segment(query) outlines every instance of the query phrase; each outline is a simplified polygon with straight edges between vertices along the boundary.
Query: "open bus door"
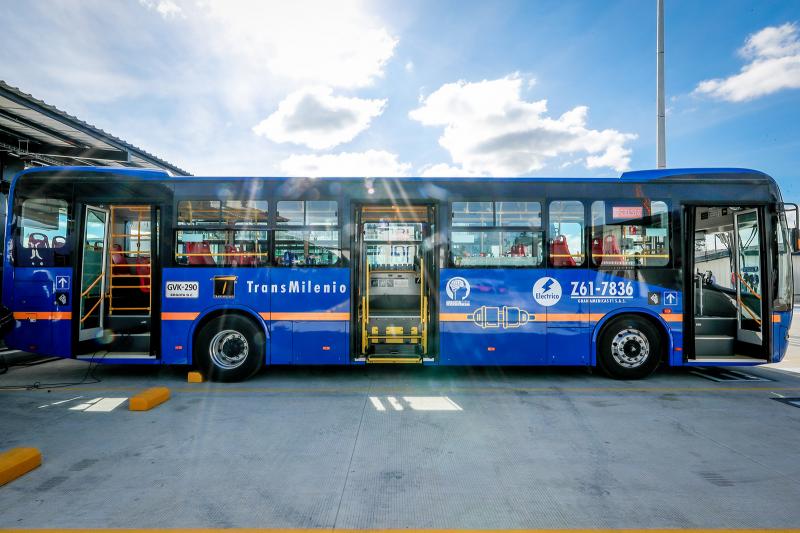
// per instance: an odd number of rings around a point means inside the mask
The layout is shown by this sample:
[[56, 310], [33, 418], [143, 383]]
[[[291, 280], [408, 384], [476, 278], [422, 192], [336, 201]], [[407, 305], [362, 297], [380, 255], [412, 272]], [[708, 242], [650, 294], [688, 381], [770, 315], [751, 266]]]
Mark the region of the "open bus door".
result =
[[108, 210], [93, 206], [86, 206], [84, 219], [83, 234], [81, 240], [81, 267], [79, 301], [79, 341], [83, 341], [98, 337], [104, 329], [105, 321], [106, 253], [108, 238]]
[[715, 364], [736, 363], [761, 363], [769, 357], [769, 327], [765, 327], [764, 319], [770, 316], [766, 294], [766, 249], [764, 222], [764, 208], [751, 206], [689, 206], [686, 220], [694, 236], [687, 264], [687, 301], [684, 309], [687, 357], [690, 362]]

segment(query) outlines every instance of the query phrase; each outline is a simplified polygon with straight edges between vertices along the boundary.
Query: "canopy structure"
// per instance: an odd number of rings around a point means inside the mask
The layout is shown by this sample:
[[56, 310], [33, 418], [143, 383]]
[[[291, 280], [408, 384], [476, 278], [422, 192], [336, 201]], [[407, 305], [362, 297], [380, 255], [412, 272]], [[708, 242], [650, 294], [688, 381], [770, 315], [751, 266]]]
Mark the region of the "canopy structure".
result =
[[187, 176], [191, 174], [181, 168], [77, 118], [24, 92], [0, 80], [0, 167], [5, 182], [18, 171], [33, 166], [87, 165], [94, 166], [133, 168], [151, 168], [162, 169], [173, 175]]

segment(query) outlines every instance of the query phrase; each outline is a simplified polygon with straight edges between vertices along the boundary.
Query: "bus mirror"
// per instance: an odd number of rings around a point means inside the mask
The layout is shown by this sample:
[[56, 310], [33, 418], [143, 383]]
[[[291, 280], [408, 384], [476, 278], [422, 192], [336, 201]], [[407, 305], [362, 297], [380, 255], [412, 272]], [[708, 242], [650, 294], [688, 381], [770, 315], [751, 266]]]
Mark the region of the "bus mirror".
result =
[[792, 251], [796, 252], [800, 252], [800, 228], [795, 227], [790, 230], [791, 234], [791, 238], [793, 245], [793, 249]]

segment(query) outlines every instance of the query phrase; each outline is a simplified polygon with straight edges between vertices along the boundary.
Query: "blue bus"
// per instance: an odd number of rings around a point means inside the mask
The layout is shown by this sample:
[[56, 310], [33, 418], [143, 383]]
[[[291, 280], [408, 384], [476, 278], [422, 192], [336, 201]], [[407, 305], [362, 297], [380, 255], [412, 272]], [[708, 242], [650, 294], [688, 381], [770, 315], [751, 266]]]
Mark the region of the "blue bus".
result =
[[10, 190], [3, 269], [2, 303], [13, 311], [16, 325], [4, 340], [9, 347], [40, 354], [107, 363], [195, 366], [214, 381], [242, 381], [267, 365], [299, 364], [548, 365], [598, 367], [613, 378], [632, 379], [646, 377], [659, 366], [753, 365], [781, 361], [787, 347], [793, 304], [791, 253], [798, 231], [787, 226], [788, 209], [772, 177], [747, 169], [693, 169], [638, 171], [604, 179], [489, 178], [182, 178], [151, 170], [86, 167], [51, 167], [29, 169], [15, 176]]

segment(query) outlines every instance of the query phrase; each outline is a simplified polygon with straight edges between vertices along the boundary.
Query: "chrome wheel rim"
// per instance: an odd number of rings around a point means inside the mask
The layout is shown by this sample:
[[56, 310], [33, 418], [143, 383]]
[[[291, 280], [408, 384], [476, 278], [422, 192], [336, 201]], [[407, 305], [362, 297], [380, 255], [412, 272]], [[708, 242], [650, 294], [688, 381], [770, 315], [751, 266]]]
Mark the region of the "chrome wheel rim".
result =
[[611, 342], [611, 352], [616, 363], [625, 368], [638, 368], [648, 359], [650, 351], [650, 345], [646, 335], [639, 330], [632, 328], [627, 328], [617, 333]]
[[212, 339], [209, 346], [209, 354], [213, 362], [217, 367], [228, 370], [237, 368], [243, 364], [246, 359], [249, 352], [249, 345], [246, 338], [240, 333], [234, 330], [223, 330], [216, 334]]

